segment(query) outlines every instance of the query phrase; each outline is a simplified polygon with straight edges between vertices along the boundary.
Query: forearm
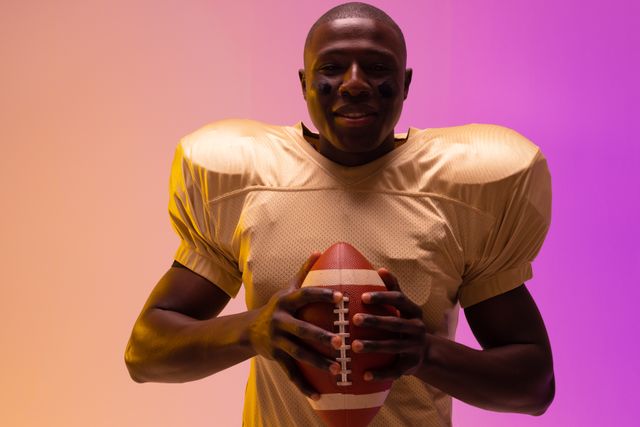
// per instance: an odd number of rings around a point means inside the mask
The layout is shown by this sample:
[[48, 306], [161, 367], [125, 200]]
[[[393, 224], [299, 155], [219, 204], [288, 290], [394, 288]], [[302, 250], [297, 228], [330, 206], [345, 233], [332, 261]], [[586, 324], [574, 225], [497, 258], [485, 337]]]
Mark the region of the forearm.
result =
[[489, 410], [503, 412], [514, 412], [538, 415], [544, 412], [553, 398], [554, 390], [553, 371], [547, 353], [540, 346], [533, 344], [512, 344], [485, 350], [476, 350], [439, 336], [428, 335], [428, 348], [424, 362], [415, 375], [429, 384], [458, 399], [474, 406]]
[[249, 327], [256, 315], [256, 311], [251, 311], [203, 320], [198, 320], [174, 311], [153, 308], [146, 313], [144, 318], [137, 322], [126, 350], [125, 360], [132, 378], [138, 382], [155, 382], [178, 383], [201, 379], [241, 362], [256, 355], [249, 340]]

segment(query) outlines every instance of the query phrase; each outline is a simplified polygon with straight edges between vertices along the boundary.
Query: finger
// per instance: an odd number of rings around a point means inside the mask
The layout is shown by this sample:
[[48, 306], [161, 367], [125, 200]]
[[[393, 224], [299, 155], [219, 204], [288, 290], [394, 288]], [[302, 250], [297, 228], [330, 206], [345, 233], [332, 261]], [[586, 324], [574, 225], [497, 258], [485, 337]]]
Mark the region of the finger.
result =
[[422, 349], [423, 344], [419, 342], [410, 340], [354, 340], [351, 344], [351, 348], [356, 353], [374, 353], [401, 354], [414, 353], [419, 354]]
[[290, 339], [289, 339], [283, 337], [276, 340], [275, 346], [279, 349], [283, 351], [295, 360], [308, 364], [316, 368], [326, 372], [332, 372], [339, 368], [338, 363], [334, 360], [323, 355], [315, 351], [307, 349], [306, 347]]
[[419, 357], [412, 355], [402, 355], [397, 358], [395, 363], [386, 367], [375, 370], [365, 372], [364, 377], [365, 381], [375, 381], [394, 380], [415, 368], [416, 364], [419, 363]]
[[361, 313], [357, 313], [353, 318], [353, 322], [356, 326], [369, 327], [375, 328], [408, 335], [423, 335], [426, 331], [426, 327], [421, 318], [404, 318], [392, 316], [380, 316]]
[[402, 317], [410, 319], [411, 318], [422, 318], [422, 312], [421, 308], [408, 298], [405, 294], [400, 291], [387, 291], [385, 292], [369, 292], [362, 295], [362, 301], [368, 304], [374, 304], [391, 305], [400, 311]]
[[332, 341], [337, 335], [315, 325], [296, 318], [291, 316], [285, 320], [277, 322], [277, 328], [303, 340], [314, 342], [333, 348]]
[[377, 271], [382, 280], [389, 291], [400, 291], [399, 283], [397, 279], [388, 269], [384, 268], [377, 269]]
[[292, 381], [302, 393], [306, 396], [316, 400], [320, 397], [319, 393], [303, 376], [295, 362], [295, 360], [281, 350], [277, 350], [274, 354], [276, 354], [276, 359], [281, 367], [285, 372], [290, 381]]
[[342, 298], [342, 294], [325, 287], [316, 287], [312, 286], [299, 289], [284, 296], [279, 303], [281, 308], [291, 313], [294, 313], [306, 305], [312, 303], [322, 303], [337, 304]]
[[298, 271], [292, 280], [291, 287], [300, 288], [304, 280], [308, 273], [319, 257], [320, 257], [321, 253], [315, 250], [307, 259]]

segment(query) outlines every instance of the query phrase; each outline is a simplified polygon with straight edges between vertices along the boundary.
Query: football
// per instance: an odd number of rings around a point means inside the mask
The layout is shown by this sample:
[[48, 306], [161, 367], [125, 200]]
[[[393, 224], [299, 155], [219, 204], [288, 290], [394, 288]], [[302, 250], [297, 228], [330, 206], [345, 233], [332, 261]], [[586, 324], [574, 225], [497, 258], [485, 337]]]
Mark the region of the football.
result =
[[341, 366], [341, 374], [335, 375], [304, 363], [298, 363], [303, 375], [320, 393], [320, 399], [316, 401], [308, 399], [312, 407], [329, 427], [364, 427], [368, 425], [384, 403], [393, 381], [364, 381], [363, 376], [366, 371], [385, 366], [394, 361], [395, 355], [380, 353], [352, 353], [350, 343], [355, 339], [388, 339], [393, 336], [390, 332], [355, 326], [351, 320], [356, 313], [365, 313], [388, 316], [398, 314], [393, 307], [363, 304], [360, 297], [365, 292], [386, 290], [384, 283], [377, 272], [363, 255], [347, 242], [337, 242], [322, 253], [310, 270], [301, 287], [321, 286], [342, 292], [343, 300], [335, 305], [318, 303], [305, 306], [298, 314], [299, 318], [342, 336], [342, 344], [339, 350], [327, 350], [311, 342], [306, 343], [329, 357], [334, 358]]

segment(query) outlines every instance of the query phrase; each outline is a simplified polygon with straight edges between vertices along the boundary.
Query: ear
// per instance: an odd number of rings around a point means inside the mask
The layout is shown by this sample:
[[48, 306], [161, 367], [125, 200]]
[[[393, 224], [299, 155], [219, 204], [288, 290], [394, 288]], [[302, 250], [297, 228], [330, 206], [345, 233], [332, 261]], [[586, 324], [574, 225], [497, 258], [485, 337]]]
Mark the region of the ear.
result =
[[408, 95], [409, 87], [411, 82], [412, 76], [412, 70], [413, 69], [409, 68], [405, 70], [404, 90], [404, 99], [406, 99]]
[[306, 87], [305, 70], [303, 69], [299, 69], [298, 74], [299, 72], [299, 78], [301, 85], [303, 96], [303, 97], [306, 101]]

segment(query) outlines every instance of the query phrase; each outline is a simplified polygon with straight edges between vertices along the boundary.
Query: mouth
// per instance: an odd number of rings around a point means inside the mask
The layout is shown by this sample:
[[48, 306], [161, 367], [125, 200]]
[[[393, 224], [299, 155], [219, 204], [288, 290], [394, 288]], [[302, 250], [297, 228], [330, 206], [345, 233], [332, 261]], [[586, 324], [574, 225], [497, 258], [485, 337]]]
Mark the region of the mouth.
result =
[[369, 125], [375, 121], [377, 113], [374, 107], [366, 104], [345, 104], [335, 110], [334, 113], [337, 123], [342, 126], [353, 127]]
[[375, 122], [376, 117], [376, 113], [345, 113], [341, 114], [335, 113], [336, 123], [342, 126], [349, 127], [355, 127], [366, 126], [371, 124]]
[[368, 112], [350, 112], [346, 113], [335, 113], [335, 115], [352, 119], [356, 119], [367, 116], [368, 115], [373, 115], [376, 113]]

